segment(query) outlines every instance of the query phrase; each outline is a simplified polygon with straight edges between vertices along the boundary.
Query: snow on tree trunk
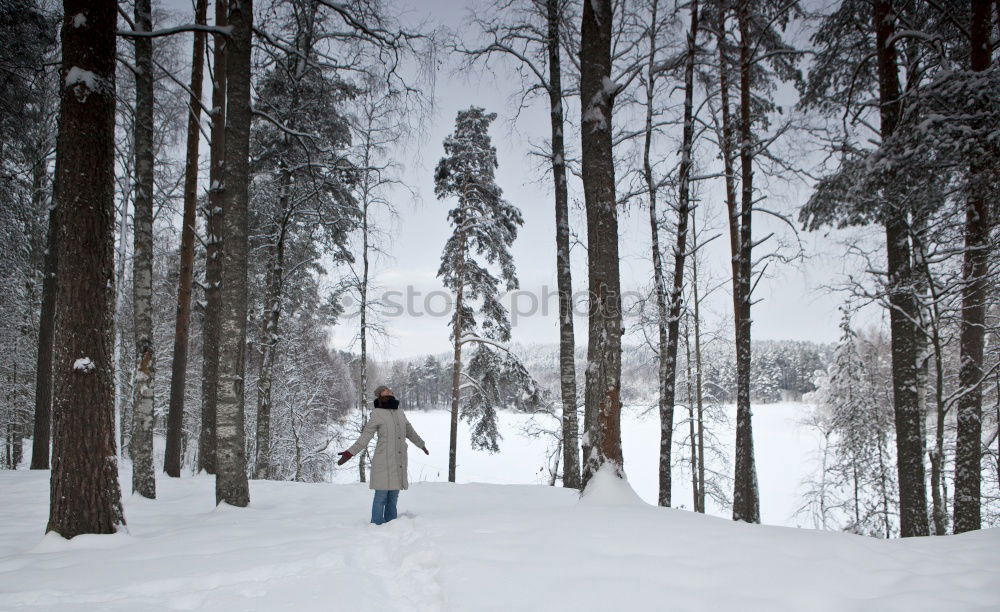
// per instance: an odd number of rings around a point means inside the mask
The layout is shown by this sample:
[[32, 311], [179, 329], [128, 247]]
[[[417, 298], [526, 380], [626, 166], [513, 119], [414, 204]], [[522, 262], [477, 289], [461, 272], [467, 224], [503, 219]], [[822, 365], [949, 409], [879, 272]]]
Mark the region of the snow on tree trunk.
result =
[[[154, 117], [152, 38], [136, 37], [134, 41], [136, 64], [136, 100], [134, 121], [135, 173], [133, 277], [133, 299], [135, 352], [131, 447], [133, 491], [147, 498], [155, 498], [155, 481], [153, 459], [155, 356], [153, 344], [152, 298], [153, 242], [152, 230], [153, 214], [154, 163], [153, 123]], [[137, 0], [135, 7], [135, 24], [138, 31], [152, 31], [152, 24], [150, 0]]]
[[[983, 360], [986, 318], [987, 278], [989, 270], [990, 236], [992, 227], [989, 206], [989, 169], [981, 159], [974, 157], [970, 162], [968, 190], [966, 198], [965, 246], [963, 255], [959, 385], [962, 391], [958, 403], [954, 506], [954, 533], [981, 529], [982, 437], [982, 396]], [[989, 70], [991, 62], [991, 9], [989, 0], [971, 0], [970, 45], [971, 70], [978, 72]]]
[[584, 485], [608, 462], [621, 477], [622, 457], [620, 420], [621, 406], [620, 394], [622, 318], [618, 245], [618, 226], [614, 161], [612, 147], [612, 109], [618, 85], [611, 80], [612, 9], [610, 0], [593, 0], [584, 4], [581, 31], [581, 88], [582, 172], [587, 219], [589, 292], [588, 357], [585, 398], [587, 429], [585, 441]]
[[224, 209], [223, 228], [223, 263], [219, 321], [219, 344], [216, 418], [216, 502], [243, 507], [249, 503], [244, 432], [245, 410], [245, 390], [244, 386], [247, 319], [247, 253], [249, 161], [249, 140], [252, 111], [250, 104], [250, 77], [253, 0], [231, 0], [228, 19], [232, 32], [226, 48], [227, 92]]
[[[205, 32], [195, 32], [193, 36], [192, 67], [190, 87], [191, 92], [187, 130], [187, 142], [179, 274], [168, 414], [164, 470], [169, 476], [178, 477], [181, 469], [184, 408], [189, 337], [191, 300], [193, 278], [195, 217], [198, 191], [198, 172], [201, 104], [206, 38]], [[195, 24], [205, 24], [207, 19], [207, 0], [197, 0], [195, 10]]]
[[115, 30], [117, 18], [115, 1], [63, 0], [60, 112], [56, 165], [57, 225], [56, 249], [60, 275], [55, 303], [53, 423], [53, 449], [49, 515], [46, 531], [54, 531], [67, 538], [86, 533], [114, 533], [125, 525], [118, 479], [114, 427], [113, 341], [114, 273], [113, 243], [114, 231]]
[[[216, 474], [216, 416], [218, 373], [218, 350], [222, 263], [222, 227], [224, 210], [226, 91], [226, 37], [217, 34], [214, 38], [213, 51], [213, 67], [214, 85], [212, 95], [212, 124], [210, 149], [209, 194], [206, 215], [205, 307], [203, 320], [202, 403], [201, 428], [199, 437], [198, 470], [211, 474]], [[228, 24], [228, 3], [224, 0], [216, 0], [215, 13], [215, 24], [222, 27]]]
[[575, 361], [575, 349], [569, 231], [568, 192], [566, 175], [563, 100], [560, 49], [560, 29], [562, 18], [559, 0], [546, 0], [547, 34], [546, 45], [548, 54], [549, 70], [548, 90], [550, 107], [552, 169], [555, 199], [557, 267], [557, 285], [559, 296], [559, 343], [560, 390], [563, 408], [562, 416], [563, 486], [569, 488], [580, 489], [579, 434]]
[[[907, 216], [902, 204], [890, 201], [886, 207], [885, 221], [892, 348], [893, 401], [896, 429], [897, 463], [900, 504], [900, 530], [903, 537], [929, 535], [923, 460], [922, 417], [918, 399], [917, 344], [919, 331], [914, 323], [918, 318], [918, 306], [913, 290], [913, 275], [907, 227]], [[876, 0], [873, 9], [873, 27], [875, 31], [881, 119], [881, 134], [883, 142], [891, 136], [899, 120], [901, 103], [898, 70], [893, 38], [894, 32], [892, 0]], [[884, 196], [893, 199], [891, 191]]]

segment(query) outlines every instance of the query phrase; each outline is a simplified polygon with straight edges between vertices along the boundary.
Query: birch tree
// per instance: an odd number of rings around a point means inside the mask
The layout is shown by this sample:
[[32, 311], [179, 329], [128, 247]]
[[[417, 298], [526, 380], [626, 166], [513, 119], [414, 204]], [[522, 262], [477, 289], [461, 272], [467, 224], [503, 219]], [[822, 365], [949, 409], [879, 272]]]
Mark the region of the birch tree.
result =
[[[154, 156], [153, 145], [153, 51], [151, 38], [139, 36], [134, 39], [136, 66], [135, 109], [133, 118], [136, 192], [134, 203], [133, 282], [133, 302], [135, 358], [131, 443], [131, 456], [133, 465], [132, 490], [144, 497], [155, 498], [155, 481], [153, 461], [153, 440], [155, 361], [152, 313], [153, 223]], [[152, 32], [152, 10], [149, 0], [137, 0], [135, 7], [135, 26], [137, 32]]]

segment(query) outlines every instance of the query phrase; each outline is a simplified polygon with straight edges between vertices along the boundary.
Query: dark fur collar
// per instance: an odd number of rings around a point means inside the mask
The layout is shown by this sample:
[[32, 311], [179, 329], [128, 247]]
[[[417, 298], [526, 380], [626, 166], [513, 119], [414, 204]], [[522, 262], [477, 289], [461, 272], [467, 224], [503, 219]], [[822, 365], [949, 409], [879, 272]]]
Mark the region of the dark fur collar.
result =
[[399, 401], [393, 396], [388, 396], [384, 398], [376, 398], [374, 401], [374, 405], [376, 408], [393, 409], [398, 409], [399, 405]]

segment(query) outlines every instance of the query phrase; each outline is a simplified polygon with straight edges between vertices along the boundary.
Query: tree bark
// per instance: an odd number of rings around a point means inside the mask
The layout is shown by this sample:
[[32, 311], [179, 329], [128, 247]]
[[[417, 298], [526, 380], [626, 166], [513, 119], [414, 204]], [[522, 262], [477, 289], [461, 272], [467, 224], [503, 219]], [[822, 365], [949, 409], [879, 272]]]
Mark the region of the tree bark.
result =
[[54, 317], [57, 275], [56, 247], [57, 221], [55, 203], [56, 194], [53, 194], [53, 204], [49, 212], [47, 240], [44, 258], [41, 308], [39, 316], [37, 357], [36, 366], [35, 410], [34, 415], [31, 469], [50, 469], [50, 445], [52, 394], [52, 372]]
[[582, 170], [587, 219], [589, 292], [588, 351], [585, 401], [588, 427], [585, 446], [584, 485], [606, 463], [611, 463], [617, 476], [622, 476], [622, 457], [620, 420], [621, 406], [620, 396], [622, 320], [618, 244], [618, 227], [614, 161], [612, 147], [612, 110], [618, 85], [611, 81], [611, 47], [613, 14], [610, 0], [594, 0], [584, 3], [581, 30], [581, 88]]
[[[191, 91], [187, 131], [187, 142], [183, 214], [173, 356], [172, 363], [164, 469], [169, 476], [179, 477], [182, 463], [181, 455], [189, 336], [191, 297], [193, 285], [194, 237], [197, 199], [201, 101], [205, 56], [206, 36], [205, 32], [195, 32], [192, 57]], [[204, 25], [207, 20], [207, 0], [197, 0], [195, 10], [195, 23]]]
[[[135, 360], [135, 371], [133, 401], [133, 423], [130, 447], [133, 466], [132, 475], [132, 490], [144, 497], [155, 498], [155, 481], [153, 459], [155, 356], [152, 334], [153, 206], [154, 169], [153, 136], [153, 116], [154, 112], [152, 38], [138, 37], [134, 40], [136, 64], [136, 100], [134, 122], [135, 185], [134, 216], [133, 289]], [[135, 26], [140, 31], [152, 31], [151, 0], [135, 0]]]
[[[751, 319], [752, 229], [751, 225], [753, 201], [753, 141], [751, 107], [752, 100], [751, 83], [752, 60], [751, 53], [749, 1], [742, 0], [737, 10], [738, 25], [740, 36], [739, 55], [740, 128], [741, 200], [737, 211], [734, 191], [728, 203], [729, 225], [732, 254], [734, 314], [737, 380], [736, 390], [737, 408], [733, 519], [753, 523], [760, 523], [759, 497], [752, 434], [752, 412], [750, 398], [751, 354]], [[726, 68], [723, 64], [721, 71], [725, 75]]]
[[[886, 234], [889, 290], [894, 415], [896, 429], [897, 463], [900, 504], [900, 532], [903, 537], [929, 535], [923, 461], [922, 418], [918, 398], [917, 345], [919, 332], [914, 322], [918, 317], [918, 306], [913, 287], [911, 252], [907, 230], [907, 214], [901, 203], [889, 200], [886, 205], [884, 222]], [[884, 142], [893, 134], [899, 119], [901, 103], [896, 55], [892, 39], [894, 35], [892, 0], [876, 0], [873, 12], [879, 81], [881, 135]]]
[[245, 410], [244, 376], [247, 318], [247, 259], [249, 152], [249, 139], [252, 110], [250, 104], [250, 75], [253, 10], [252, 0], [230, 0], [229, 23], [232, 33], [227, 46], [227, 99], [223, 241], [223, 263], [219, 326], [218, 380], [216, 414], [216, 502], [242, 507], [249, 503], [244, 432]]
[[[210, 150], [210, 184], [206, 218], [205, 306], [203, 320], [202, 411], [199, 439], [198, 469], [209, 474], [216, 474], [216, 407], [217, 403], [219, 318], [222, 274], [222, 226], [224, 215], [226, 92], [226, 37], [219, 35], [213, 39], [213, 63], [212, 122]], [[228, 0], [215, 0], [215, 24], [220, 27], [228, 25]]]
[[705, 472], [703, 379], [701, 342], [700, 313], [700, 303], [697, 254], [698, 250], [698, 236], [696, 226], [696, 210], [691, 210], [691, 231], [692, 253], [691, 261], [692, 269], [692, 303], [694, 323], [695, 375], [695, 389], [697, 409], [698, 484], [697, 493], [694, 504], [696, 512], [705, 513]]
[[[370, 173], [365, 171], [362, 188], [362, 277], [359, 289], [360, 305], [359, 309], [360, 319], [360, 337], [359, 408], [362, 430], [368, 421], [369, 409], [367, 357], [368, 323], [368, 292], [370, 267], [369, 252], [369, 215], [372, 202], [373, 182]], [[373, 168], [372, 156], [374, 145], [373, 136], [375, 108], [372, 103], [365, 107], [367, 124], [364, 136], [364, 168]], [[366, 467], [368, 456], [367, 448], [360, 453], [358, 465], [360, 482], [364, 484], [367, 480]]]
[[[698, 2], [694, 0], [690, 6], [690, 28], [687, 39], [687, 56], [685, 64], [685, 89], [681, 161], [679, 169], [678, 219], [674, 257], [673, 283], [669, 299], [669, 311], [663, 303], [663, 285], [662, 268], [656, 233], [655, 204], [655, 193], [649, 161], [649, 151], [652, 115], [647, 112], [647, 138], [644, 162], [647, 185], [650, 195], [650, 212], [653, 231], [654, 257], [655, 267], [660, 269], [657, 280], [660, 315], [660, 405], [661, 427], [659, 476], [659, 506], [671, 506], [671, 460], [674, 408], [676, 392], [677, 357], [679, 341], [679, 323], [681, 311], [685, 264], [687, 255], [686, 244], [690, 211], [690, 178], [694, 134], [693, 99], [693, 78], [697, 36], [699, 27]], [[653, 54], [651, 54], [649, 69], [651, 82], [653, 75]], [[652, 104], [652, 88], [649, 92], [648, 109]], [[653, 11], [655, 26], [656, 4]]]
[[[53, 448], [49, 517], [46, 529], [68, 538], [84, 533], [113, 533], [125, 525], [118, 480], [114, 430], [113, 342], [114, 270], [113, 246], [114, 222], [115, 34], [117, 15], [115, 2], [90, 0], [63, 0], [60, 118], [57, 142], [56, 211], [57, 219], [56, 256], [61, 268], [55, 303], [53, 426]], [[77, 27], [76, 16], [82, 14], [87, 18]]]
[[649, 49], [647, 58], [645, 130], [643, 156], [643, 175], [647, 190], [649, 220], [651, 231], [651, 249], [657, 310], [658, 350], [658, 387], [660, 426], [659, 474], [658, 505], [669, 507], [671, 502], [671, 459], [673, 428], [674, 402], [673, 394], [674, 386], [670, 381], [671, 364], [669, 358], [669, 321], [667, 300], [659, 235], [659, 222], [657, 210], [657, 186], [653, 175], [650, 154], [652, 144], [654, 91], [656, 79], [656, 28], [658, 1], [654, 0], [651, 7], [651, 25], [649, 29]]
[[[464, 268], [466, 241], [464, 235], [460, 239], [459, 261], [456, 278], [455, 312], [453, 318], [453, 353], [452, 386], [449, 444], [449, 482], [456, 482], [457, 456], [457, 431], [460, 401], [461, 381], [461, 356], [463, 323], [462, 316], [464, 305]], [[460, 227], [465, 223], [464, 219], [456, 219], [456, 225]], [[460, 233], [465, 231], [459, 228]]]
[[552, 166], [555, 200], [557, 269], [557, 287], [559, 295], [560, 371], [560, 389], [563, 408], [562, 419], [563, 455], [563, 487], [580, 489], [579, 433], [575, 360], [575, 346], [569, 231], [568, 193], [565, 156], [563, 99], [560, 48], [560, 30], [562, 19], [559, 0], [546, 0], [547, 20], [547, 46], [549, 69], [548, 92], [549, 96], [552, 151]]
[[277, 220], [278, 228], [273, 257], [268, 274], [268, 282], [264, 308], [261, 341], [262, 360], [258, 386], [255, 479], [271, 479], [270, 439], [271, 397], [274, 364], [276, 356], [283, 289], [285, 246], [291, 211], [289, 200], [290, 176], [287, 170], [282, 170], [280, 203], [280, 208]]
[[[954, 532], [959, 533], [981, 529], [982, 384], [985, 335], [985, 323], [991, 225], [988, 196], [988, 169], [982, 159], [974, 158], [970, 164], [970, 176], [966, 205], [965, 244], [963, 260], [962, 312], [960, 338], [960, 361], [959, 382], [962, 393], [958, 398], [957, 433], [954, 502]], [[970, 47], [971, 70], [978, 72], [989, 70], [991, 61], [990, 35], [991, 29], [990, 0], [971, 0]]]

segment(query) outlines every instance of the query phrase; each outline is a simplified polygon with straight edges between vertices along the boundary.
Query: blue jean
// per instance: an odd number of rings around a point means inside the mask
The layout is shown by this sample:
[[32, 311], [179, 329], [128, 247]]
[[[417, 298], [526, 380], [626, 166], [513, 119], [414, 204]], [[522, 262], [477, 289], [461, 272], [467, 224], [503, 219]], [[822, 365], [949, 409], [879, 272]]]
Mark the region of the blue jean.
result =
[[379, 525], [397, 518], [397, 503], [399, 492], [398, 490], [375, 490], [372, 508], [371, 523]]

